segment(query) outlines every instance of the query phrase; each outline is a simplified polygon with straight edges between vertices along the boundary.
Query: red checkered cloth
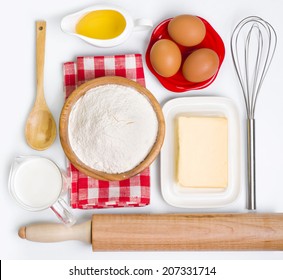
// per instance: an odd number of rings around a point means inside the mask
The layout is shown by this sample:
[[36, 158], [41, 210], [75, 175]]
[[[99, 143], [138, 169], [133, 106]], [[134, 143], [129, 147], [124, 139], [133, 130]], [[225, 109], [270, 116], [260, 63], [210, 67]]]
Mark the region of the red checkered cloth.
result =
[[[129, 179], [120, 181], [107, 181], [97, 180], [87, 176], [77, 170], [73, 165], [68, 162], [68, 175], [71, 179], [71, 190], [70, 201], [72, 208], [89, 209], [98, 208], [121, 207], [135, 207], [148, 205], [150, 201], [150, 171], [148, 167], [140, 174]], [[141, 85], [145, 86], [144, 71], [143, 72], [142, 58], [140, 54], [130, 54], [128, 55], [105, 56], [87, 57], [78, 57], [76, 62], [70, 62], [64, 63], [63, 69], [64, 75], [64, 88], [66, 99], [76, 87], [88, 80], [104, 76], [122, 76], [140, 83]]]

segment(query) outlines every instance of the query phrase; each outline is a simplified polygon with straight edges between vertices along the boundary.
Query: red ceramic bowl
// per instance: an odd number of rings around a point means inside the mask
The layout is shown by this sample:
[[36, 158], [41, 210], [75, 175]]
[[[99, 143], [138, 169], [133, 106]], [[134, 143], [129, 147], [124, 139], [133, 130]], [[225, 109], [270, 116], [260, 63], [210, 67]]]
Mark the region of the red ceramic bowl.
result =
[[171, 91], [176, 92], [181, 92], [200, 89], [204, 88], [211, 84], [215, 79], [217, 75], [225, 56], [225, 49], [223, 41], [219, 35], [207, 21], [200, 17], [199, 17], [205, 25], [206, 29], [206, 35], [202, 42], [196, 46], [190, 47], [185, 47], [177, 44], [181, 51], [182, 55], [182, 63], [187, 57], [187, 56], [195, 50], [201, 48], [209, 48], [213, 50], [218, 54], [219, 58], [219, 66], [217, 71], [214, 76], [207, 80], [202, 82], [195, 83], [187, 81], [183, 76], [181, 71], [182, 67], [181, 66], [179, 70], [174, 76], [165, 78], [159, 75], [154, 69], [151, 64], [150, 59], [150, 51], [152, 47], [155, 42], [161, 39], [168, 39], [172, 40], [168, 33], [167, 28], [169, 22], [173, 18], [167, 19], [162, 22], [154, 29], [152, 34], [150, 40], [146, 53], [146, 62], [149, 69], [156, 77], [165, 88]]

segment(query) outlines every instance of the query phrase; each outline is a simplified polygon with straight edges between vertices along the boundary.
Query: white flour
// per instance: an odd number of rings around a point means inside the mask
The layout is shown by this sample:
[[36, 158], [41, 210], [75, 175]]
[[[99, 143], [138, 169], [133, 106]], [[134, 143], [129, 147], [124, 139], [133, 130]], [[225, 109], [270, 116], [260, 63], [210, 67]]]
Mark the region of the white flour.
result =
[[151, 149], [156, 140], [158, 129], [158, 124], [156, 115], [148, 99], [132, 88], [120, 85], [110, 85], [100, 86], [90, 90], [78, 100], [71, 112], [69, 119], [69, 140], [72, 148], [77, 157], [88, 166], [97, 170], [107, 172], [112, 174], [125, 172], [133, 168], [143, 161]]

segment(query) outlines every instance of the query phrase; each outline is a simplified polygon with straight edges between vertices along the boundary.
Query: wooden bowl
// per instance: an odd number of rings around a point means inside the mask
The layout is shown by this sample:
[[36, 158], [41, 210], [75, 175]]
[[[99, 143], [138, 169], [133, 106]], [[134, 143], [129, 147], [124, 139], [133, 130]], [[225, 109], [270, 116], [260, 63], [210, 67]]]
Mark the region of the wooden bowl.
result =
[[[91, 80], [83, 84], [73, 91], [66, 101], [61, 112], [59, 124], [60, 141], [66, 155], [72, 164], [81, 172], [91, 177], [102, 180], [113, 181], [127, 179], [140, 173], [153, 162], [159, 153], [163, 143], [165, 132], [165, 123], [162, 110], [159, 103], [149, 91], [138, 83], [125, 78], [113, 76], [108, 76]], [[96, 170], [84, 164], [76, 155], [73, 151], [69, 142], [68, 129], [69, 117], [73, 107], [75, 104], [86, 92], [95, 87], [103, 85], [108, 85], [110, 84], [114, 84], [126, 86], [133, 88], [142, 95], [146, 96], [155, 111], [158, 123], [158, 131], [156, 141], [146, 158], [137, 166], [127, 172], [115, 174], [108, 173]]]

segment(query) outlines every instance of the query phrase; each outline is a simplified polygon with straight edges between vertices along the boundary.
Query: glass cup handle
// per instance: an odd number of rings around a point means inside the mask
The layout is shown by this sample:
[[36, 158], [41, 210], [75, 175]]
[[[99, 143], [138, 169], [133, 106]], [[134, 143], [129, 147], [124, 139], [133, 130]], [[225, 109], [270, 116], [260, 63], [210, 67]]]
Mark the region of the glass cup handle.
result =
[[153, 23], [152, 20], [143, 18], [138, 19], [134, 20], [134, 31], [144, 31], [149, 29], [153, 27]]
[[68, 206], [66, 202], [61, 198], [59, 198], [50, 208], [63, 223], [68, 226], [71, 226], [75, 224], [76, 220], [75, 216], [72, 214], [70, 206]]

